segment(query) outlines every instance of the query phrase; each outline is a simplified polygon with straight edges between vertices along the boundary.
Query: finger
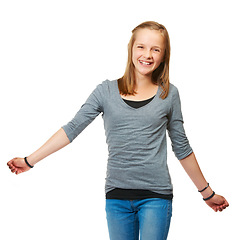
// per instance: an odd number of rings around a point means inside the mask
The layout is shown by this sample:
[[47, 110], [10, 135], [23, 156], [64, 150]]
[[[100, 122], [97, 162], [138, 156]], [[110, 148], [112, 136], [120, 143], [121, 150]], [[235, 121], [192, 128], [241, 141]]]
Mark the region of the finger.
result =
[[14, 164], [14, 160], [17, 158], [15, 158], [11, 160], [6, 164], [10, 167], [11, 165], [13, 168]]
[[9, 169], [11, 169], [11, 171], [16, 171], [17, 169], [17, 168], [13, 166]]
[[222, 209], [224, 209], [229, 206], [227, 202], [226, 201], [221, 205]]
[[7, 164], [9, 167], [12, 166], [12, 160], [7, 163]]
[[229, 206], [225, 205], [224, 208], [225, 209]]
[[11, 171], [17, 171], [19, 169], [14, 166], [12, 166], [11, 169]]
[[10, 160], [10, 162], [9, 160], [7, 164], [12, 164], [15, 159], [16, 159], [18, 158], [14, 158]]
[[225, 204], [228, 208], [229, 204], [225, 198]]
[[216, 212], [221, 211], [222, 211], [222, 209], [220, 205], [216, 205], [215, 208], [216, 208]]
[[228, 202], [225, 201], [224, 206], [227, 207], [229, 206]]
[[222, 208], [221, 209], [223, 210], [227, 207], [224, 205], [220, 207]]
[[222, 205], [221, 208], [222, 212], [225, 208], [226, 210], [226, 205]]
[[15, 166], [11, 163], [8, 164], [9, 168], [13, 168]]

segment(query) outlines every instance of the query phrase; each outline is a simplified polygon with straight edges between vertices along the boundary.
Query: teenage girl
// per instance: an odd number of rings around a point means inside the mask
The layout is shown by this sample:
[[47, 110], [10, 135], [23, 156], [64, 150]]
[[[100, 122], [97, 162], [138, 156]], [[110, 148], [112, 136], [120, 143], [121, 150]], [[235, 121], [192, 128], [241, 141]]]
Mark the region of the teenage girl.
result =
[[205, 203], [215, 211], [221, 211], [230, 205], [225, 198], [215, 193], [204, 178], [188, 140], [185, 134], [178, 90], [173, 84], [169, 83], [169, 73], [170, 43], [168, 33], [164, 26], [155, 22], [145, 22], [134, 28], [128, 47], [128, 63], [123, 77], [117, 80], [106, 80], [97, 86], [72, 120], [57, 132], [39, 149], [27, 157], [23, 158], [15, 158], [9, 161], [8, 165], [12, 172], [18, 174], [28, 171], [38, 162], [53, 153], [69, 144], [102, 112], [107, 143], [109, 151], [105, 189], [106, 195], [106, 211], [110, 240], [136, 240], [140, 239], [145, 240], [162, 240], [167, 239], [172, 211], [173, 190], [167, 164], [166, 129], [172, 142], [172, 148], [176, 156], [202, 196]]

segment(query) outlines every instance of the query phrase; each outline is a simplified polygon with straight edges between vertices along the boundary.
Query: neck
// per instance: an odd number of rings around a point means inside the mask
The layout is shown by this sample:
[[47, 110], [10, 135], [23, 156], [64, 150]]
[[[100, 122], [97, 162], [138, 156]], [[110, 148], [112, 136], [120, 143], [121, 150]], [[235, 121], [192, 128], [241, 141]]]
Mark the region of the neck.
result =
[[135, 74], [135, 77], [136, 89], [140, 89], [145, 88], [151, 85], [153, 85], [152, 81], [151, 76], [140, 76], [137, 74]]

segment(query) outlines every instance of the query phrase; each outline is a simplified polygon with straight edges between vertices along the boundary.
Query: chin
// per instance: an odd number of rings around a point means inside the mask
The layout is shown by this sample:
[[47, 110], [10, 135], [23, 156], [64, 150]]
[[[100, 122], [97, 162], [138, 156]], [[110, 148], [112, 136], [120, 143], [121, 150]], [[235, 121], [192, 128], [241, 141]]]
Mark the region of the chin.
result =
[[154, 70], [153, 69], [151, 70], [147, 70], [141, 69], [136, 72], [140, 72], [138, 73], [140, 74], [147, 77], [150, 76], [152, 76], [152, 74]]

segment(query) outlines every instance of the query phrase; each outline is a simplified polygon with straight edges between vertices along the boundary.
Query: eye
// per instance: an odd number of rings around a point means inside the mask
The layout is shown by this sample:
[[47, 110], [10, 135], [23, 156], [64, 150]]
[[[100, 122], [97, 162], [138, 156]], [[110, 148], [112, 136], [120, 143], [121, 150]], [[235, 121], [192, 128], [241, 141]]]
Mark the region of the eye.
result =
[[154, 49], [155, 52], [160, 52], [160, 49]]
[[143, 46], [138, 45], [137, 48], [143, 49]]

